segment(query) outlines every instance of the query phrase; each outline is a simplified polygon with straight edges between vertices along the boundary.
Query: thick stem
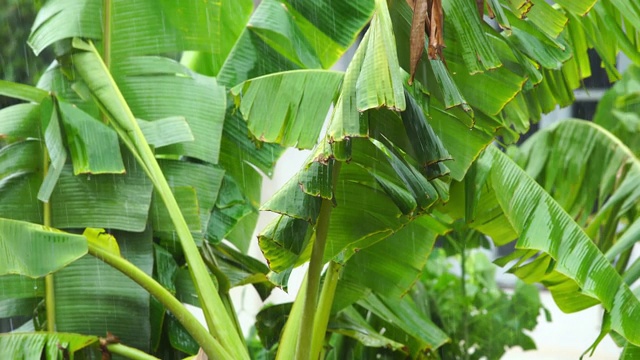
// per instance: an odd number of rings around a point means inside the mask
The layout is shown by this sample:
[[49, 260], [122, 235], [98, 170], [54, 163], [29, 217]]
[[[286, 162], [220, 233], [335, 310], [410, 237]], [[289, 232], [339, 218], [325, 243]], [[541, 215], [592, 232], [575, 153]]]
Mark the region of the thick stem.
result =
[[[314, 322], [317, 308], [320, 279], [323, 264], [323, 260], [333, 202], [332, 199], [324, 199], [323, 197], [315, 231], [315, 239], [309, 264], [301, 324], [296, 350], [296, 359], [300, 360], [305, 359], [311, 359], [311, 346], [314, 328]], [[335, 189], [341, 165], [340, 161], [334, 160], [333, 164], [332, 183], [332, 189]]]
[[166, 289], [151, 277], [134, 265], [129, 262], [125, 259], [93, 245], [89, 242], [89, 254], [90, 254], [118, 270], [140, 285], [161, 302], [176, 318], [192, 336], [197, 343], [201, 346], [209, 358], [214, 359], [233, 359], [227, 351], [223, 348], [218, 340], [213, 338], [192, 314]]
[[222, 272], [218, 266], [216, 258], [211, 245], [205, 243], [202, 247], [202, 254], [206, 265], [216, 278], [218, 282], [218, 292], [225, 307], [234, 324], [239, 337], [243, 341], [243, 345], [246, 346], [243, 332], [234, 306], [229, 293], [231, 285], [227, 276]]
[[122, 344], [110, 344], [106, 346], [109, 353], [122, 356], [130, 359], [139, 360], [158, 360], [160, 359], [135, 348], [130, 347]]
[[[50, 274], [45, 277], [45, 297], [46, 319], [46, 325], [47, 331], [52, 332], [56, 331], [55, 292], [53, 274]], [[49, 202], [43, 202], [43, 226], [52, 227], [51, 216], [51, 207]], [[46, 146], [43, 146], [43, 179], [45, 178], [49, 170], [49, 162], [50, 160]]]
[[311, 349], [310, 354], [311, 359], [319, 359], [329, 320], [337, 286], [341, 271], [342, 265], [336, 262], [331, 261], [325, 275], [325, 277], [315, 318]]
[[295, 300], [289, 313], [289, 317], [283, 329], [276, 356], [276, 360], [289, 360], [295, 358], [297, 340], [299, 336], [303, 306], [304, 304], [305, 290], [307, 286], [307, 280], [308, 272], [304, 277]]
[[105, 64], [92, 43], [84, 43], [78, 39], [74, 39], [76, 45], [82, 48], [85, 52], [79, 52], [73, 56], [75, 68], [88, 85], [92, 93], [105, 113], [109, 116], [112, 124], [123, 141], [132, 152], [151, 180], [164, 203], [171, 218], [182, 247], [197, 294], [211, 334], [219, 340], [229, 352], [233, 354], [235, 359], [249, 359], [248, 352], [241, 339], [234, 329], [234, 323], [226, 312], [224, 305], [211, 280], [206, 267], [170, 187], [132, 112]]

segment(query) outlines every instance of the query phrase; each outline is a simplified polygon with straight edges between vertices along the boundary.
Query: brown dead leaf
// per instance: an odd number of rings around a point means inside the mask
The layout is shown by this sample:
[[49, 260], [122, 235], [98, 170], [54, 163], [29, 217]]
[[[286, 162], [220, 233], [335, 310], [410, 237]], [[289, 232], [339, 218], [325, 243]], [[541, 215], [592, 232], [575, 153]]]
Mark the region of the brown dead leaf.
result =
[[481, 22], [482, 21], [484, 13], [484, 0], [476, 0], [476, 3], [478, 11], [480, 18]]
[[495, 14], [491, 6], [491, 3], [489, 2], [486, 3], [487, 7], [487, 10], [489, 18], [493, 19], [495, 18]]
[[425, 26], [428, 19], [429, 1], [427, 0], [415, 0], [414, 5], [414, 10], [412, 20], [410, 39], [410, 75], [409, 84], [412, 84], [415, 74], [417, 66], [424, 51], [425, 35]]
[[441, 0], [430, 0], [430, 9], [429, 16], [430, 14], [429, 29], [430, 27], [429, 36], [429, 42], [428, 53], [429, 59], [436, 60], [444, 60], [442, 53], [442, 49], [445, 48], [443, 35], [444, 17]]

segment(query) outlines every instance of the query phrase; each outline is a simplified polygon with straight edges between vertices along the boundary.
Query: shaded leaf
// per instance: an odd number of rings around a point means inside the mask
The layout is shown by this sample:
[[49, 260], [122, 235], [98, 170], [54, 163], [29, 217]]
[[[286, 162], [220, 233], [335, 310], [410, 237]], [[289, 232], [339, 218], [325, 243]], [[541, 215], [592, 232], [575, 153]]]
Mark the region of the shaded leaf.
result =
[[74, 175], [83, 174], [103, 174], [107, 173], [122, 174], [125, 170], [123, 164], [116, 132], [103, 123], [87, 114], [73, 105], [61, 101], [57, 104], [62, 116], [62, 123], [64, 127], [68, 146], [70, 151], [74, 169]]
[[[54, 275], [54, 287], [56, 322], [56, 330], [104, 336], [106, 330], [119, 337], [123, 343], [145, 351], [150, 349], [149, 301], [150, 297], [149, 293], [128, 277], [93, 256], [86, 256]], [[151, 276], [153, 265], [152, 238], [150, 229], [140, 233], [129, 233], [121, 231], [110, 233], [117, 239], [124, 258]]]

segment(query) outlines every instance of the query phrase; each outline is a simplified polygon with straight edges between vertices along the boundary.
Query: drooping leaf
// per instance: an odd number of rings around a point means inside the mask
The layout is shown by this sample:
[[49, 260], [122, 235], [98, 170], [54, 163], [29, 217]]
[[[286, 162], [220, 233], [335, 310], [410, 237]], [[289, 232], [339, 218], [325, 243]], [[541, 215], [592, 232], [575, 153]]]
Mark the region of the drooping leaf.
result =
[[19, 104], [5, 108], [0, 109], [0, 138], [4, 141], [11, 141], [15, 139], [23, 139], [28, 137], [37, 138], [41, 137], [38, 125], [40, 121], [40, 106], [35, 104]]
[[48, 151], [47, 155], [50, 159], [49, 169], [46, 173], [38, 194], [38, 199], [44, 202], [48, 202], [54, 188], [61, 174], [67, 158], [67, 151], [64, 146], [60, 122], [58, 112], [58, 106], [54, 99], [46, 98], [41, 106], [41, 118], [44, 142]]
[[[230, 87], [249, 79], [277, 72], [299, 69], [302, 56], [305, 65], [326, 68], [330, 68], [349, 47], [369, 20], [374, 8], [374, 0], [350, 2], [336, 2], [329, 0], [322, 0], [311, 2], [295, 0], [285, 1], [262, 1], [252, 15], [247, 27], [240, 35], [217, 77], [218, 82]], [[293, 42], [286, 38], [286, 34], [292, 35]], [[257, 26], [253, 28], [254, 18]]]
[[248, 24], [248, 29], [258, 36], [268, 45], [293, 63], [302, 68], [319, 68], [322, 66], [315, 51], [296, 23], [286, 3], [273, 0], [264, 0], [260, 6], [260, 11], [256, 11], [251, 18]]
[[557, 0], [556, 2], [563, 7], [569, 11], [574, 13], [577, 15], [582, 16], [586, 14], [589, 10], [596, 2], [596, 0]]
[[147, 121], [138, 119], [138, 123], [148, 143], [157, 148], [180, 143], [194, 141], [195, 139], [187, 122], [184, 117], [170, 117], [153, 121]]
[[444, 1], [442, 4], [448, 23], [452, 25], [456, 32], [458, 40], [461, 45], [461, 54], [469, 74], [473, 74], [500, 67], [502, 65], [485, 34], [482, 23], [471, 2], [462, 0], [454, 0], [452, 1]]
[[591, 297], [601, 303], [610, 314], [612, 319], [612, 328], [632, 343], [640, 343], [640, 333], [635, 325], [630, 322], [636, 312], [640, 312], [640, 304], [615, 270], [593, 243], [570, 217], [549, 195], [510, 160], [497, 149], [491, 147], [486, 153], [492, 160], [490, 175], [491, 184], [499, 203], [510, 223], [519, 236], [517, 248], [542, 251], [552, 257], [555, 261], [549, 264], [552, 270], [573, 280], [580, 288], [581, 294]]
[[4, 80], [0, 80], [0, 95], [6, 96], [14, 98], [31, 102], [39, 103], [45, 98], [49, 95], [46, 91], [27, 85], [12, 82]]
[[339, 334], [353, 338], [357, 340], [365, 346], [370, 347], [378, 347], [389, 348], [393, 350], [401, 350], [404, 346], [403, 344], [390, 339], [381, 334], [367, 322], [365, 318], [356, 310], [352, 307], [348, 307], [337, 314], [330, 322], [327, 330]]
[[67, 233], [40, 225], [25, 222], [6, 219], [0, 219], [0, 245], [2, 257], [0, 263], [0, 275], [17, 274], [29, 276], [34, 278], [41, 277], [54, 272], [68, 265], [87, 253], [87, 240], [82, 236]]
[[371, 292], [391, 298], [402, 298], [420, 275], [438, 235], [442, 235], [448, 228], [429, 216], [421, 216], [387, 238], [354, 254], [344, 266], [337, 288], [332, 311], [336, 312], [353, 303]]
[[527, 13], [527, 18], [543, 32], [551, 38], [557, 38], [564, 29], [568, 19], [562, 12], [555, 9], [549, 4], [544, 1], [536, 0], [531, 0], [532, 4], [531, 10]]
[[219, 31], [215, 38], [211, 39], [212, 43], [211, 49], [198, 52], [184, 52], [181, 61], [181, 63], [202, 74], [210, 76], [216, 76], [221, 68], [230, 52], [245, 28], [247, 22], [253, 10], [253, 1], [249, 0], [242, 0], [238, 1], [221, 1], [220, 18], [216, 25], [225, 31]]
[[60, 101], [57, 106], [62, 116], [62, 123], [64, 127], [68, 146], [70, 151], [74, 169], [74, 175], [85, 174], [103, 174], [108, 173], [121, 174], [125, 171], [120, 152], [117, 135], [114, 130], [103, 123], [87, 114], [73, 105]]
[[[434, 324], [432, 323], [430, 319], [419, 311], [413, 301], [409, 296], [402, 299], [392, 299], [383, 296], [371, 294], [357, 303], [370, 311], [381, 319], [385, 328], [388, 328], [387, 336], [394, 340], [408, 343], [410, 353], [415, 356], [419, 353], [433, 351], [445, 343], [448, 339], [447, 335]], [[408, 341], [407, 336], [414, 338]]]
[[228, 236], [238, 223], [248, 215], [256, 211], [249, 199], [244, 195], [238, 183], [229, 175], [225, 174], [216, 202], [211, 211], [211, 215], [206, 230], [206, 236], [207, 240], [213, 243], [219, 243], [227, 236]]
[[344, 2], [337, 2], [330, 0], [321, 0], [310, 2], [303, 0], [285, 0], [290, 5], [288, 9], [293, 15], [294, 20], [315, 51], [323, 68], [328, 68], [335, 63], [344, 52], [349, 48], [363, 28], [368, 22], [374, 10], [375, 0], [364, 0]]
[[99, 339], [97, 336], [90, 336], [77, 334], [56, 332], [57, 333], [18, 333], [0, 334], [0, 357], [10, 359], [43, 359], [52, 360], [72, 358], [74, 354], [88, 347], [93, 346], [94, 356], [99, 353], [98, 347]]
[[[301, 70], [268, 75], [247, 81], [230, 90], [240, 104], [239, 109], [248, 124], [249, 129], [255, 137], [262, 141], [278, 143], [283, 146], [294, 146], [300, 148], [310, 149], [315, 145], [331, 102], [343, 77], [343, 73], [313, 70]], [[272, 101], [274, 96], [280, 100], [276, 102]]]
[[370, 26], [359, 47], [364, 54], [361, 65], [357, 65], [359, 74], [355, 86], [356, 105], [358, 110], [362, 111], [383, 106], [401, 111], [405, 109], [405, 104], [402, 75], [400, 74], [394, 35], [386, 1], [376, 0], [376, 10], [371, 22]]

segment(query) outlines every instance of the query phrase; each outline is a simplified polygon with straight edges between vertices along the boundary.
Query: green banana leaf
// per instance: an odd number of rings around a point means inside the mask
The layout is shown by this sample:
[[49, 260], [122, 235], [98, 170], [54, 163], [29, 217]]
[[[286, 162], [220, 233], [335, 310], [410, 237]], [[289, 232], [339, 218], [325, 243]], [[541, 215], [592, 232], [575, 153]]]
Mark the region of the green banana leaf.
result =
[[32, 316], [34, 310], [45, 295], [45, 290], [44, 279], [41, 278], [35, 279], [22, 275], [4, 275], [0, 277], [0, 287], [2, 290], [0, 293], [0, 318], [10, 318], [16, 316]]
[[[634, 344], [639, 341], [640, 334], [636, 326], [632, 324], [633, 313], [640, 311], [640, 304], [614, 268], [591, 240], [565, 210], [531, 178], [511, 160], [494, 147], [487, 149], [481, 159], [488, 174], [485, 185], [476, 185], [485, 188], [486, 193], [482, 194], [480, 204], [489, 205], [489, 210], [497, 201], [498, 208], [493, 210], [494, 216], [485, 220], [478, 217], [471, 225], [492, 237], [496, 242], [510, 240], [518, 236], [515, 253], [500, 263], [504, 264], [510, 259], [521, 259], [515, 266], [515, 274], [529, 282], [541, 282], [549, 287], [558, 305], [566, 310], [574, 311], [599, 302], [610, 313], [613, 329]], [[539, 252], [541, 256], [523, 265], [529, 258]], [[460, 211], [449, 207], [447, 210], [453, 213]], [[510, 228], [509, 232], [499, 229], [506, 226]], [[452, 193], [452, 199], [458, 196]]]
[[429, 216], [421, 216], [387, 238], [371, 246], [358, 251], [343, 267], [332, 309], [334, 313], [350, 305], [371, 293], [379, 294], [388, 298], [398, 300], [405, 296], [422, 272], [438, 235], [442, 235], [450, 229]]
[[99, 352], [99, 338], [96, 336], [90, 336], [71, 333], [36, 333], [20, 333], [0, 334], [0, 357], [8, 359], [25, 359], [29, 360], [42, 359], [50, 360], [65, 359], [73, 359], [74, 355], [81, 355], [76, 353], [87, 350], [88, 354], [82, 353], [82, 355], [97, 355]]
[[640, 78], [640, 67], [637, 65], [631, 65], [624, 74], [623, 79], [615, 84], [611, 89], [606, 92], [598, 104], [593, 120], [597, 124], [605, 128], [613, 134], [632, 150], [637, 157], [640, 153], [640, 142], [635, 134], [640, 127], [640, 119], [637, 114], [638, 105], [634, 100], [640, 92], [640, 86], [638, 82]]
[[[246, 81], [230, 89], [237, 103], [240, 103], [239, 110], [248, 123], [248, 128], [254, 136], [262, 141], [273, 143], [278, 143], [283, 146], [293, 146], [303, 149], [311, 149], [316, 143], [325, 118], [343, 75], [336, 72], [316, 70], [301, 70], [267, 75]], [[279, 99], [278, 103], [273, 101], [274, 96]]]
[[[150, 304], [150, 296], [147, 291], [120, 272], [114, 269], [93, 256], [86, 256], [53, 275], [54, 286], [56, 327], [57, 331], [105, 336], [107, 331], [118, 337], [123, 344], [148, 352], [150, 348], [150, 324], [149, 320]], [[143, 232], [136, 233], [120, 231], [115, 231], [111, 233], [117, 240], [123, 256], [151, 276], [153, 265], [152, 232], [148, 229]]]
[[158, 154], [167, 154], [184, 155], [214, 164], [218, 162], [220, 141], [226, 104], [226, 98], [223, 87], [217, 84], [215, 80], [192, 72], [178, 63], [166, 58], [156, 57], [131, 57], [114, 65], [112, 71], [116, 81], [135, 117], [151, 121], [177, 116], [185, 117], [195, 140], [157, 149]]
[[330, 68], [349, 47], [359, 32], [369, 20], [373, 10], [373, 0], [362, 0], [342, 3], [338, 3], [328, 0], [323, 0], [308, 4], [304, 1], [285, 1], [267, 0], [261, 2], [252, 15], [247, 24], [247, 28], [242, 32], [217, 76], [219, 82], [229, 87], [234, 86], [250, 78], [255, 78], [266, 74], [308, 67], [313, 68]]
[[83, 236], [67, 233], [40, 225], [8, 219], [0, 219], [0, 252], [3, 256], [0, 260], [0, 276], [11, 274], [25, 275], [33, 278], [42, 277], [61, 269], [80, 258], [87, 253], [87, 241]]
[[[570, 119], [558, 123], [535, 134], [517, 150], [512, 151], [512, 156], [527, 172], [532, 178], [536, 179], [573, 218], [579, 224], [585, 228], [590, 236], [604, 253], [613, 242], [612, 235], [603, 230], [614, 223], [629, 210], [636, 207], [640, 196], [634, 185], [640, 180], [640, 162], [626, 146], [606, 130], [595, 124], [579, 120]], [[577, 155], [589, 157], [592, 161], [586, 162], [578, 160]], [[635, 221], [635, 215], [628, 220]]]

